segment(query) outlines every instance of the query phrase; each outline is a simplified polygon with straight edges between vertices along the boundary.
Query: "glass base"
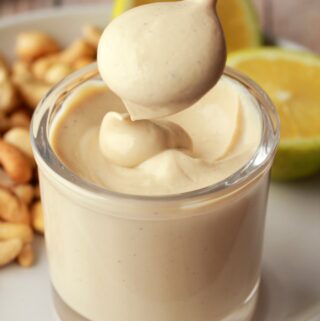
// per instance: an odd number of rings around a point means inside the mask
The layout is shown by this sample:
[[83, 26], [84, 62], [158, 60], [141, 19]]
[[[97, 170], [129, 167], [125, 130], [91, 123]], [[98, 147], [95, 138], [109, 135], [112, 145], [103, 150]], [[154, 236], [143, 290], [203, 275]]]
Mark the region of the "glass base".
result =
[[[255, 309], [258, 297], [259, 283], [258, 281], [254, 288], [244, 303], [243, 303], [235, 309], [227, 316], [219, 320], [213, 320], [216, 321], [249, 321], [252, 319]], [[82, 316], [75, 311], [66, 304], [52, 286], [54, 306], [55, 307], [54, 316], [52, 321], [103, 321], [101, 320], [90, 320]], [[129, 321], [128, 319], [123, 321]]]
[[220, 320], [218, 321], [251, 321], [254, 314], [257, 303], [259, 292], [259, 287], [260, 281], [258, 281], [256, 285], [250, 294], [244, 302], [234, 310], [227, 316]]
[[52, 294], [55, 311], [53, 321], [93, 321], [86, 318], [85, 318], [75, 311], [68, 305], [65, 303], [54, 288], [52, 285]]

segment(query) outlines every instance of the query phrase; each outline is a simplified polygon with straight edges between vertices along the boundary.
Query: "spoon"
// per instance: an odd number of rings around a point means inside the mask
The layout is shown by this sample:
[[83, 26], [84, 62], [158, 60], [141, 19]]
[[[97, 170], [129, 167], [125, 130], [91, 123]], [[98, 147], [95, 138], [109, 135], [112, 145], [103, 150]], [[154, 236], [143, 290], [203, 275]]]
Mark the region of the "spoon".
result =
[[153, 3], [134, 8], [126, 12], [115, 19], [107, 26], [102, 35], [98, 48], [98, 65], [101, 76], [111, 90], [115, 92], [124, 102], [132, 120], [157, 118], [170, 115], [189, 107], [203, 96], [210, 89], [214, 86], [221, 76], [225, 65], [226, 57], [226, 48], [223, 32], [218, 18], [216, 14], [216, 0], [185, 0], [181, 1]]

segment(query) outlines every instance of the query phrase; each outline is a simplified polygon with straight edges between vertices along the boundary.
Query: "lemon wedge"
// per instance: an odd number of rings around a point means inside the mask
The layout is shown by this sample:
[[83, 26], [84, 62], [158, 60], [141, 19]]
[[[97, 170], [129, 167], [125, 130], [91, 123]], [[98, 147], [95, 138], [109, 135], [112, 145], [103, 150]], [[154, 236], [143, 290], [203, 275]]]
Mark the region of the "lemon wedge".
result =
[[228, 58], [227, 64], [244, 73], [257, 82], [267, 93], [275, 105], [280, 116], [281, 124], [281, 136], [279, 148], [276, 156], [273, 168], [273, 177], [281, 180], [301, 178], [315, 173], [320, 171], [320, 60], [319, 56], [309, 53], [295, 51], [276, 48], [266, 48], [244, 50], [231, 54]]
[[221, 0], [217, 2], [217, 12], [221, 22], [225, 35], [227, 46], [227, 52], [229, 53], [240, 49], [259, 46], [262, 41], [262, 36], [256, 12], [251, 0]]

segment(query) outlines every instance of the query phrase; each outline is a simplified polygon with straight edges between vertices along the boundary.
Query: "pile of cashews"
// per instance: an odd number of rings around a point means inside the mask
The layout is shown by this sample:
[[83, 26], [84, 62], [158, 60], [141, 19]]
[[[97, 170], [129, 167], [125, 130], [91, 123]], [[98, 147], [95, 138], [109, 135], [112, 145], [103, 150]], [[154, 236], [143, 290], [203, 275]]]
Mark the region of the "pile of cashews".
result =
[[49, 34], [39, 31], [24, 31], [17, 35], [15, 51], [16, 59], [10, 66], [0, 52], [0, 267], [6, 265], [15, 260], [23, 267], [31, 267], [35, 260], [35, 255], [33, 245], [34, 233], [44, 234], [44, 226], [36, 164], [33, 157], [29, 135], [30, 120], [34, 109], [42, 98], [52, 86], [71, 73], [82, 67], [95, 61], [98, 43], [102, 32], [100, 28], [90, 25], [84, 25], [82, 35], [65, 48], [61, 48], [58, 42]]

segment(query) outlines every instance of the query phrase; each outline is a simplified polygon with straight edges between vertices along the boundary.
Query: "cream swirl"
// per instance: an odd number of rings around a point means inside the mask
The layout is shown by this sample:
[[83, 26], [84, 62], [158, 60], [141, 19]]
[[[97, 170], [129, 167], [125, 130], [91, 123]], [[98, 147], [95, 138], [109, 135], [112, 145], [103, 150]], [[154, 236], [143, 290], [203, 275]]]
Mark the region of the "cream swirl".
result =
[[99, 141], [102, 154], [111, 162], [118, 165], [126, 167], [133, 167], [138, 165], [144, 161], [162, 152], [167, 149], [185, 149], [192, 152], [192, 142], [190, 137], [179, 125], [169, 121], [161, 120], [154, 121], [144, 120], [140, 120], [132, 121], [127, 113], [123, 114], [115, 112], [108, 112], [104, 117], [100, 128]]
[[130, 168], [122, 166], [104, 156], [99, 143], [100, 129], [102, 120], [108, 112], [126, 113], [126, 109], [120, 99], [102, 85], [95, 83], [83, 85], [76, 90], [64, 103], [61, 113], [57, 118], [53, 126], [51, 137], [51, 143], [59, 158], [74, 172], [86, 180], [111, 190], [124, 193], [144, 195], [161, 195], [181, 193], [194, 190], [208, 186], [224, 179], [235, 172], [248, 162], [255, 152], [259, 144], [261, 136], [261, 120], [258, 103], [243, 86], [224, 75], [219, 81], [201, 100], [186, 110], [161, 120], [170, 122], [181, 128], [192, 140], [192, 152], [187, 152], [183, 149], [169, 148], [152, 150], [152, 155], [146, 155], [137, 161], [138, 165]]

